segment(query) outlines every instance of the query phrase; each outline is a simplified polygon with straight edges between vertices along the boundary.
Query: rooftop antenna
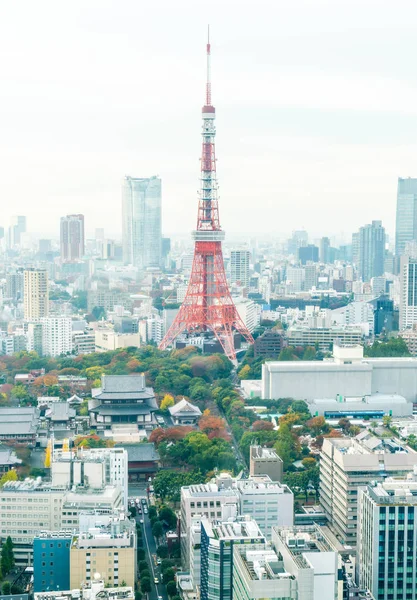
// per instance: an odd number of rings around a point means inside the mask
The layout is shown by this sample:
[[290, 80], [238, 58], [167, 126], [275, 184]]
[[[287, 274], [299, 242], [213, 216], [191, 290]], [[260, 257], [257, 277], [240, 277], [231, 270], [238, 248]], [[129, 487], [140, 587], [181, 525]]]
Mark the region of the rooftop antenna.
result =
[[210, 65], [211, 57], [210, 34], [210, 27], [208, 24], [208, 28], [207, 47], [206, 45], [207, 53], [207, 71], [206, 94], [206, 106], [211, 106], [211, 63]]

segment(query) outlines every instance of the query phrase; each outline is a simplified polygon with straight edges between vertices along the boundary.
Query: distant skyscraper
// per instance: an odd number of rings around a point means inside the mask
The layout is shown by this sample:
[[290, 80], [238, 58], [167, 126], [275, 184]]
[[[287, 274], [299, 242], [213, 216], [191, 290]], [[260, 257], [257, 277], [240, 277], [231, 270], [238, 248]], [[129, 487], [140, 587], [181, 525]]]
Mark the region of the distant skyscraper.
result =
[[320, 262], [324, 263], [328, 263], [329, 261], [329, 257], [330, 239], [327, 237], [322, 237], [320, 241]]
[[47, 271], [42, 269], [28, 269], [24, 271], [24, 318], [27, 320], [36, 320], [48, 316], [49, 308], [49, 299], [48, 278]]
[[61, 260], [65, 262], [80, 260], [84, 256], [85, 248], [84, 217], [84, 215], [78, 214], [74, 214], [61, 218], [60, 236]]
[[145, 269], [149, 267], [159, 267], [161, 262], [161, 247], [162, 243], [161, 226], [161, 179], [155, 176], [150, 178], [135, 178], [127, 176], [123, 179], [122, 196], [122, 215], [123, 259], [125, 264], [131, 264], [141, 269]]
[[354, 265], [358, 266], [359, 264], [359, 260], [360, 240], [360, 236], [359, 232], [354, 232], [352, 235], [352, 261]]
[[398, 181], [396, 218], [396, 229], [395, 252], [397, 256], [404, 254], [405, 246], [407, 242], [417, 240], [417, 178], [407, 178], [405, 179], [399, 178]]
[[298, 256], [300, 261], [302, 265], [306, 265], [307, 262], [310, 261], [314, 263], [318, 262], [319, 258], [319, 248], [312, 244], [308, 244], [308, 245], [300, 247], [298, 251]]
[[246, 250], [231, 250], [231, 284], [239, 282], [242, 286], [247, 286], [249, 282], [250, 251]]
[[359, 272], [363, 281], [370, 281], [372, 277], [382, 276], [384, 272], [385, 244], [385, 231], [381, 221], [372, 221], [372, 224], [361, 227], [359, 231]]
[[12, 216], [11, 219], [11, 224], [9, 230], [9, 247], [13, 247], [20, 244], [20, 238], [21, 234], [26, 232], [26, 216]]
[[400, 302], [399, 325], [400, 331], [413, 326], [413, 324], [417, 322], [417, 258], [413, 258], [406, 256], [402, 256], [400, 264]]

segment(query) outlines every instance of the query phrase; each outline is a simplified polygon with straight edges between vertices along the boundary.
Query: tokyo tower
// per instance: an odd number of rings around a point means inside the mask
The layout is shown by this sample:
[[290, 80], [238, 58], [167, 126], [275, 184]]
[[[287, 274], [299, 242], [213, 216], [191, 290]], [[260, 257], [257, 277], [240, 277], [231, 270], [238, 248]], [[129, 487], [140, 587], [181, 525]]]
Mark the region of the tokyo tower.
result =
[[194, 258], [187, 293], [175, 320], [166, 334], [159, 347], [165, 349], [173, 344], [174, 340], [184, 332], [191, 334], [212, 331], [220, 343], [226, 356], [235, 363], [236, 359], [234, 343], [234, 332], [240, 333], [248, 342], [253, 343], [253, 338], [237, 312], [229, 290], [224, 268], [222, 245], [225, 235], [220, 226], [218, 202], [218, 188], [216, 172], [215, 143], [215, 109], [212, 104], [211, 97], [210, 62], [211, 48], [208, 38], [207, 49], [207, 69], [206, 100], [202, 110], [202, 137], [201, 180], [198, 209], [197, 226], [192, 235], [195, 242]]

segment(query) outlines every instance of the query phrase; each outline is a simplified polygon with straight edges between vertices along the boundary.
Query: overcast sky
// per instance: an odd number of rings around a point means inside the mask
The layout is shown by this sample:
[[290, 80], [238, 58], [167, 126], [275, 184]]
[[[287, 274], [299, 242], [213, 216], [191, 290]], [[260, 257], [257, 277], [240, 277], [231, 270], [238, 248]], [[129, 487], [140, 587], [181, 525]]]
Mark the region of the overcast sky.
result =
[[191, 231], [196, 222], [200, 143], [200, 113], [204, 97], [206, 25], [211, 22], [213, 102], [217, 110], [217, 148], [221, 221], [226, 232], [289, 232], [304, 227], [315, 235], [348, 233], [372, 219], [381, 219], [391, 234], [394, 230], [397, 176], [417, 176], [417, 5], [415, 1], [369, 0], [126, 0], [0, 0], [0, 224], [8, 225], [11, 214], [28, 215], [29, 230], [45, 234], [58, 233], [59, 216], [75, 212], [85, 213], [87, 232], [103, 226], [110, 237], [121, 229], [121, 178], [126, 174], [140, 177], [160, 174], [163, 185], [163, 230], [167, 234]]

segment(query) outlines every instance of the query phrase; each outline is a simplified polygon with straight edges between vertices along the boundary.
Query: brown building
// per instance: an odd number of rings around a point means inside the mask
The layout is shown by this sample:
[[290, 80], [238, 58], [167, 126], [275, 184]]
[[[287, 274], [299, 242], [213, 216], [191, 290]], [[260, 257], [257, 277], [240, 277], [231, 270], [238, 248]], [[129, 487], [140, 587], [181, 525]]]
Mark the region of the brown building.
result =
[[126, 449], [128, 454], [128, 475], [129, 481], [135, 481], [146, 480], [150, 477], [153, 477], [159, 469], [159, 455], [153, 443], [142, 443], [137, 445], [126, 445]]
[[285, 341], [283, 333], [273, 330], [268, 329], [260, 336], [255, 340], [254, 347], [254, 354], [255, 358], [277, 358], [285, 345]]

